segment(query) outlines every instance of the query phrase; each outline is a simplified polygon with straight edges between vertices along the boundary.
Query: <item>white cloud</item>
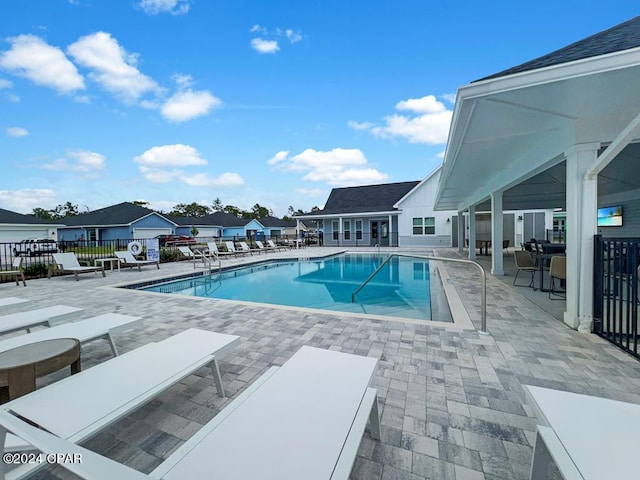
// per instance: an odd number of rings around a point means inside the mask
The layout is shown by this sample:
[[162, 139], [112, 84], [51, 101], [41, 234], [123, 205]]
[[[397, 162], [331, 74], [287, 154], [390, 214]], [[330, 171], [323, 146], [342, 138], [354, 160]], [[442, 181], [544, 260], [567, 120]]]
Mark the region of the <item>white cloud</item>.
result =
[[306, 181], [321, 182], [326, 182], [331, 185], [349, 185], [364, 184], [383, 181], [387, 179], [388, 175], [370, 167], [364, 154], [358, 149], [335, 148], [330, 151], [319, 151], [308, 149], [290, 158], [287, 151], [278, 152], [268, 163], [284, 171], [306, 172], [302, 179]]
[[140, 0], [139, 5], [145, 13], [152, 15], [163, 13], [169, 13], [173, 15], [187, 14], [190, 9], [190, 0]]
[[138, 55], [127, 53], [109, 33], [97, 32], [83, 37], [69, 46], [67, 50], [77, 63], [92, 70], [89, 77], [111, 93], [128, 103], [133, 103], [138, 101], [140, 97], [147, 93], [154, 92], [160, 92], [160, 88], [154, 80], [140, 72], [136, 67]]
[[9, 127], [11, 128], [7, 128], [7, 135], [13, 137], [23, 137], [28, 135], [29, 133], [25, 128], [17, 127]]
[[139, 169], [144, 178], [153, 183], [167, 183], [178, 180], [194, 187], [221, 187], [238, 186], [244, 184], [243, 180], [237, 173], [224, 173], [216, 177], [210, 175], [206, 173], [185, 173], [182, 167], [203, 166], [208, 164], [207, 160], [201, 157], [199, 152], [191, 146], [178, 144], [153, 147], [141, 155], [134, 158], [134, 162], [139, 163]]
[[0, 190], [0, 204], [4, 207], [10, 210], [25, 214], [31, 213], [33, 209], [38, 207], [45, 208], [52, 208], [57, 204], [56, 197], [56, 193], [50, 189], [37, 189], [26, 189], [10, 191], [8, 190]]
[[213, 177], [205, 173], [201, 173], [189, 176], [184, 175], [179, 178], [187, 184], [194, 187], [227, 187], [240, 186], [244, 184], [244, 181], [241, 176], [235, 173], [224, 173], [217, 177]]
[[267, 54], [273, 54], [280, 50], [277, 40], [266, 40], [259, 37], [251, 40], [251, 45], [253, 49], [260, 53]]
[[53, 162], [44, 164], [43, 168], [54, 171], [68, 171], [76, 173], [85, 178], [97, 178], [99, 174], [106, 167], [106, 160], [104, 156], [98, 153], [80, 149], [66, 151], [66, 157], [57, 158]]
[[84, 79], [78, 72], [75, 66], [65, 55], [61, 50], [48, 44], [38, 37], [33, 35], [21, 35], [7, 39], [11, 44], [11, 49], [0, 54], [0, 67], [14, 74], [28, 79], [39, 85], [51, 88], [62, 94], [70, 94], [78, 90], [85, 89]]
[[8, 89], [12, 88], [13, 84], [11, 81], [5, 79], [1, 79], [0, 77], [0, 89]]
[[454, 93], [443, 94], [442, 97], [443, 99], [453, 105], [455, 103], [457, 95]]
[[162, 167], [173, 166], [178, 167], [207, 165], [207, 160], [202, 158], [197, 150], [191, 146], [180, 144], [173, 144], [153, 147], [142, 154], [134, 158], [135, 162], [143, 166], [150, 167]]
[[288, 30], [285, 30], [285, 36], [289, 39], [292, 44], [295, 43], [299, 42], [303, 38], [301, 34], [290, 29], [286, 29]]
[[446, 144], [453, 112], [431, 94], [427, 96], [400, 101], [396, 105], [396, 110], [412, 112], [404, 115], [394, 114], [384, 117], [385, 125], [378, 125], [368, 122], [349, 121], [348, 125], [352, 128], [359, 131], [368, 131], [375, 136], [382, 138], [404, 138], [411, 143], [419, 143], [433, 145]]
[[268, 32], [266, 28], [259, 25], [260, 24], [256, 24], [251, 27], [250, 32], [255, 33], [257, 32], [263, 34], [263, 35], [267, 35]]
[[186, 90], [175, 94], [165, 102], [161, 109], [162, 116], [171, 121], [178, 122], [184, 122], [207, 114], [214, 108], [221, 105], [222, 101], [207, 91], [198, 91]]

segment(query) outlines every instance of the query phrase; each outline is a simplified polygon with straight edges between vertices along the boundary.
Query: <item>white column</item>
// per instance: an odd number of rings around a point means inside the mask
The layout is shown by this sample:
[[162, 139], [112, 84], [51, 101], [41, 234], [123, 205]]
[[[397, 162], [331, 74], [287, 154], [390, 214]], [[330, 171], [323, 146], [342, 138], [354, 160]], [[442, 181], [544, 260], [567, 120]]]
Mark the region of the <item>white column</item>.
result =
[[392, 217], [390, 214], [388, 217], [388, 221], [389, 225], [388, 230], [389, 242], [389, 246], [393, 246], [393, 242], [392, 231], [393, 233], [392, 224]]
[[338, 232], [339, 230], [338, 241], [338, 245], [342, 244], [340, 243], [343, 239], [343, 218], [341, 217], [339, 217], [339, 227]]
[[[296, 219], [296, 237], [300, 236], [301, 238], [300, 224], [300, 220], [298, 219]], [[297, 250], [300, 246], [300, 242], [298, 240], [298, 238], [296, 238], [296, 248]]]
[[472, 259], [476, 259], [476, 254], [475, 243], [476, 239], [475, 224], [475, 205], [471, 205], [468, 209], [469, 217], [469, 247], [468, 258], [474, 260]]
[[457, 234], [458, 236], [458, 252], [461, 253], [464, 251], [464, 241], [465, 235], [464, 237], [465, 225], [464, 216], [462, 211], [458, 211], [458, 230]]
[[491, 242], [492, 258], [492, 268], [491, 272], [493, 275], [500, 276], [504, 275], [503, 264], [502, 244], [503, 238], [503, 212], [502, 191], [496, 191], [491, 194], [492, 224]]
[[597, 176], [590, 180], [586, 180], [586, 173], [597, 160], [597, 151], [600, 146], [599, 142], [587, 144], [576, 145], [569, 151], [565, 153], [566, 159], [566, 209], [569, 226], [567, 230], [566, 269], [567, 278], [566, 283], [567, 295], [564, 322], [572, 328], [590, 333], [593, 320], [593, 311], [592, 307], [593, 297], [593, 237], [597, 232]]

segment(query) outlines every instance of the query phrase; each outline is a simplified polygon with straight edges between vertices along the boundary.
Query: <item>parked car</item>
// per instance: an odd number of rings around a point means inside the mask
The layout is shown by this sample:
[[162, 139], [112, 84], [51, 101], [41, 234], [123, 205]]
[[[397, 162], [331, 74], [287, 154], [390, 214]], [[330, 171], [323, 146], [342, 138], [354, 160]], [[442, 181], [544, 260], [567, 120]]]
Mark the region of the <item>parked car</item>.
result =
[[13, 252], [15, 256], [30, 256], [41, 255], [49, 253], [58, 253], [58, 245], [55, 240], [46, 238], [44, 239], [29, 239], [23, 240], [18, 243], [14, 244]]
[[197, 239], [184, 235], [163, 234], [155, 237], [159, 240], [159, 247], [170, 246], [179, 246], [195, 244]]

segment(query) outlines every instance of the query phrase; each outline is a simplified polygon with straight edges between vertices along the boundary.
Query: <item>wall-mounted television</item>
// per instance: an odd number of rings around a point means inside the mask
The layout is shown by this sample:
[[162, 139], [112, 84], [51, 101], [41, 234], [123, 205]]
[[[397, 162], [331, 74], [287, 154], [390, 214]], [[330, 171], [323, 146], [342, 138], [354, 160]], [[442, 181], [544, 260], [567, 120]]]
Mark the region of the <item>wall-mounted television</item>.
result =
[[597, 227], [623, 226], [623, 219], [622, 206], [611, 206], [597, 209]]

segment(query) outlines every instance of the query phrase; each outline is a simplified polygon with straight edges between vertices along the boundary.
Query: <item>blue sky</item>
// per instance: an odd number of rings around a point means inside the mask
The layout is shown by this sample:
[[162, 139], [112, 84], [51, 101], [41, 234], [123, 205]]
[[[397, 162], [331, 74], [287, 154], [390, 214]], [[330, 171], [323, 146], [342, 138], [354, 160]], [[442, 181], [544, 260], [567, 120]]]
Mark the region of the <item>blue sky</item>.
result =
[[634, 17], [633, 2], [625, 1], [429, 2], [425, 0], [326, 0], [319, 2], [272, 0], [19, 0], [0, 3], [0, 207], [28, 214], [36, 207], [51, 208], [68, 201], [92, 210], [124, 201], [145, 200], [154, 208], [167, 211], [180, 202], [210, 205], [215, 198], [247, 210], [257, 202], [284, 216], [289, 205], [305, 210], [323, 205], [332, 187], [422, 179], [442, 161], [457, 87], [539, 56]]

